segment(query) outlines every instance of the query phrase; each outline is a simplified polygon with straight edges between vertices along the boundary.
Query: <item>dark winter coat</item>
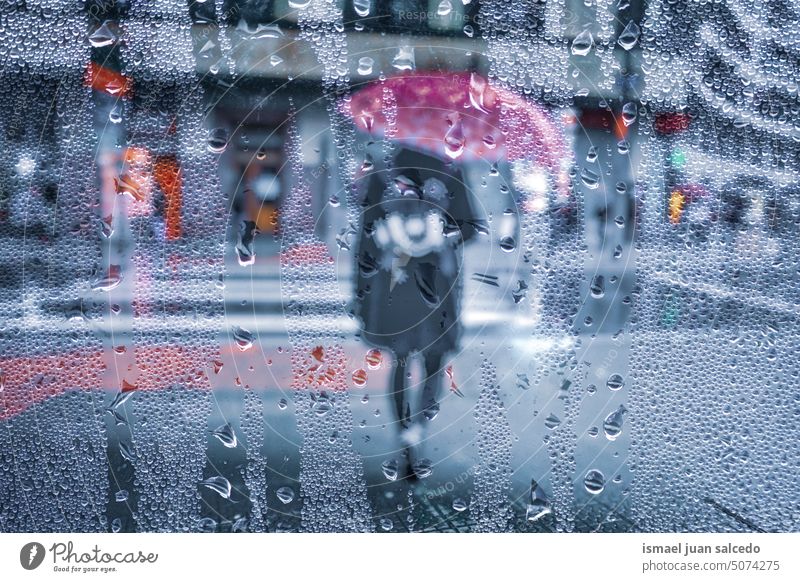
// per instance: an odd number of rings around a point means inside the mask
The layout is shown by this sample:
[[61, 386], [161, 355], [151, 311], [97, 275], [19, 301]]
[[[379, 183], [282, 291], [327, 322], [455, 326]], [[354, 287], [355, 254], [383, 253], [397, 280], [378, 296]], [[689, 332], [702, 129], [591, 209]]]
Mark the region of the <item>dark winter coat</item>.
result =
[[363, 339], [372, 345], [391, 349], [398, 356], [415, 351], [445, 352], [456, 349], [461, 331], [460, 312], [462, 287], [461, 264], [464, 243], [486, 227], [484, 221], [476, 215], [475, 207], [458, 166], [445, 164], [444, 160], [410, 149], [401, 149], [395, 156], [390, 169], [375, 169], [361, 179], [364, 189], [360, 235], [357, 251], [356, 315], [361, 319]]

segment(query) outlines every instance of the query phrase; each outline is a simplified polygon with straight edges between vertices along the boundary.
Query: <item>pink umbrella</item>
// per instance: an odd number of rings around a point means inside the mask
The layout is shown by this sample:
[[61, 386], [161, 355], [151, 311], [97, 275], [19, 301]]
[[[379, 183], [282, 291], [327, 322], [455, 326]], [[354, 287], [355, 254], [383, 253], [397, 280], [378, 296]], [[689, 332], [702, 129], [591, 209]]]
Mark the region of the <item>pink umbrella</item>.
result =
[[[569, 157], [562, 132], [544, 108], [508, 90], [490, 85], [485, 78], [475, 73], [413, 72], [373, 83], [354, 93], [349, 100], [342, 103], [342, 107], [360, 129], [380, 138], [387, 137], [406, 145], [456, 159], [513, 160], [529, 160], [547, 168], [555, 178], [562, 174], [562, 162]], [[387, 113], [396, 120], [387, 129]]]

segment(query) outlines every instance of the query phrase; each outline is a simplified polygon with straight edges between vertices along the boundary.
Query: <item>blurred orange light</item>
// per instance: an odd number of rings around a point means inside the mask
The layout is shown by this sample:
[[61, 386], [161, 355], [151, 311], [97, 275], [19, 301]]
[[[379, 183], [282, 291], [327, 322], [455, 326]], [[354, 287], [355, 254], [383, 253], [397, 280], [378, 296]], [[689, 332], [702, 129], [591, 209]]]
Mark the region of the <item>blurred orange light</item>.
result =
[[682, 192], [676, 190], [671, 193], [669, 204], [669, 216], [671, 224], [678, 224], [681, 218], [685, 202], [685, 197]]
[[133, 89], [131, 80], [120, 73], [90, 61], [84, 76], [84, 85], [95, 90], [104, 92], [110, 95], [121, 97], [130, 97], [132, 93]]

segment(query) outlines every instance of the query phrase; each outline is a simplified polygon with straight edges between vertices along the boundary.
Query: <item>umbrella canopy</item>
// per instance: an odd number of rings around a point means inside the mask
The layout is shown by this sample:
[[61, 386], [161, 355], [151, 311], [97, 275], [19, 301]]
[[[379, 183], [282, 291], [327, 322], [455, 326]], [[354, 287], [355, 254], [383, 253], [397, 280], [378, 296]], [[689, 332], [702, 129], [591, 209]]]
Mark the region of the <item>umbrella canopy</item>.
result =
[[[529, 160], [545, 167], [556, 177], [560, 172], [562, 161], [569, 158], [562, 132], [545, 109], [506, 89], [490, 85], [486, 79], [475, 73], [415, 72], [389, 78], [382, 82], [375, 82], [354, 93], [342, 106], [360, 129], [380, 138], [392, 138], [405, 145], [454, 159], [515, 160]], [[387, 127], [387, 118], [396, 120]]]

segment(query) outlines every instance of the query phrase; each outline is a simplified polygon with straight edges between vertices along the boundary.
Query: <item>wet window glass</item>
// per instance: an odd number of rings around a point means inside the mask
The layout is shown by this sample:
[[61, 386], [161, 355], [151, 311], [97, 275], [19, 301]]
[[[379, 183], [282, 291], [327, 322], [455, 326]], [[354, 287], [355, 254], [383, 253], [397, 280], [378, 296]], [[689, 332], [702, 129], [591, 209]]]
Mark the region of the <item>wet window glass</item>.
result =
[[0, 530], [8, 532], [388, 532], [797, 531], [800, 171], [798, 167], [798, 5], [793, 1], [531, 0], [9, 0], [0, 9]]

